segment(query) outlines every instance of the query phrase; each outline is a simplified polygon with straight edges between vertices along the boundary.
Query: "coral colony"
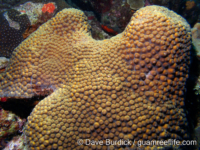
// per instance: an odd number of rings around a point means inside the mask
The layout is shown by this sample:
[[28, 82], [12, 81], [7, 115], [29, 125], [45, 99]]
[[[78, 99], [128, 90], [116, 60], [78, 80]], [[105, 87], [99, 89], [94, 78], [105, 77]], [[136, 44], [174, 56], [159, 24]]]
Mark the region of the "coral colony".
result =
[[[156, 6], [148, 6], [136, 11], [124, 31], [111, 39], [100, 41], [94, 40], [90, 35], [90, 27], [87, 22], [87, 18], [82, 11], [74, 9], [64, 9], [51, 19], [41, 26], [15, 49], [10, 60], [5, 72], [0, 75], [0, 97], [29, 98], [39, 94], [42, 90], [47, 92], [50, 91], [53, 93], [38, 103], [32, 112], [25, 127], [26, 144], [31, 149], [56, 149], [61, 150], [66, 148], [71, 149], [118, 149], [124, 145], [78, 145], [77, 140], [80, 139], [102, 140], [110, 138], [114, 141], [121, 139], [137, 140], [148, 140], [179, 139], [180, 141], [188, 138], [187, 129], [187, 122], [184, 108], [184, 98], [185, 84], [188, 74], [190, 59], [191, 33], [189, 24], [180, 16], [164, 7]], [[135, 148], [136, 145], [129, 145], [129, 148]]]

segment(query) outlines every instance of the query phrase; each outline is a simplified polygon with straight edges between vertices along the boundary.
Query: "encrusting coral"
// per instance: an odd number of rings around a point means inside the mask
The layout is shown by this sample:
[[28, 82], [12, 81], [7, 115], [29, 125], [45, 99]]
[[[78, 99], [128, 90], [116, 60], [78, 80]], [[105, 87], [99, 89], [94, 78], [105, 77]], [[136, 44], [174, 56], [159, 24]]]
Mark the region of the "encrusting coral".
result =
[[[180, 141], [187, 138], [187, 122], [185, 112], [183, 108], [184, 104], [184, 100], [185, 82], [188, 76], [188, 67], [190, 60], [191, 35], [189, 26], [183, 18], [166, 8], [157, 6], [148, 6], [139, 10], [134, 14], [124, 32], [108, 40], [98, 41], [94, 40], [90, 35], [90, 27], [87, 23], [87, 20], [82, 11], [74, 9], [65, 9], [60, 12], [53, 18], [43, 25], [15, 49], [5, 73], [1, 76], [0, 95], [3, 97], [30, 97], [37, 94], [37, 91], [44, 89], [48, 90], [51, 89], [55, 91], [39, 103], [28, 118], [25, 133], [28, 145], [30, 149], [91, 149], [114, 149], [125, 147], [121, 145], [94, 145], [88, 144], [78, 145], [77, 139], [88, 139], [97, 141], [108, 139], [115, 141], [121, 139], [128, 140], [146, 140], [179, 139]], [[126, 147], [134, 147], [137, 145], [129, 145]]]

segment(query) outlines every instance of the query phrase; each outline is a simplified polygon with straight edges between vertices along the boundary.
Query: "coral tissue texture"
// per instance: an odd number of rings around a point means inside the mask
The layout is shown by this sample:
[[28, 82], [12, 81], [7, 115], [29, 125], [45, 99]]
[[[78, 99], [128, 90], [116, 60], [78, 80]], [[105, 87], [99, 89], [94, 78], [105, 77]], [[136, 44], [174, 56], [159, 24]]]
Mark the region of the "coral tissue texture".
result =
[[0, 95], [7, 97], [30, 97], [37, 94], [37, 90], [48, 89], [52, 89], [55, 91], [39, 103], [28, 118], [28, 122], [26, 126], [25, 133], [28, 145], [30, 149], [54, 149], [58, 150], [67, 149], [106, 149], [135, 148], [136, 145], [130, 145], [126, 146], [118, 145], [78, 145], [77, 139], [88, 139], [97, 141], [109, 139], [115, 141], [121, 139], [128, 140], [152, 140], [177, 139], [182, 140], [188, 137], [186, 128], [187, 124], [186, 116], [183, 108], [184, 104], [184, 100], [185, 82], [188, 75], [188, 67], [190, 60], [190, 51], [191, 37], [190, 28], [186, 21], [178, 15], [171, 11], [163, 7], [155, 6], [149, 6], [139, 10], [134, 14], [124, 32], [108, 40], [98, 41], [94, 40], [90, 35], [89, 28], [86, 18], [82, 11], [71, 9], [65, 9], [60, 12], [52, 19], [43, 25], [34, 33], [15, 49], [5, 74], [1, 76], [1, 87]]

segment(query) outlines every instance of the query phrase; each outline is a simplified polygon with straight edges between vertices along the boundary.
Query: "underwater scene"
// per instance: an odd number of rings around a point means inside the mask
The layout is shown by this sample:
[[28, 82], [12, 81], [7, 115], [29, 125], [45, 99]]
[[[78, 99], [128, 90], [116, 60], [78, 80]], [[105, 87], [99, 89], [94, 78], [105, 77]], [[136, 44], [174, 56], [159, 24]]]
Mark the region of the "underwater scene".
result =
[[200, 150], [200, 0], [0, 0], [0, 150]]

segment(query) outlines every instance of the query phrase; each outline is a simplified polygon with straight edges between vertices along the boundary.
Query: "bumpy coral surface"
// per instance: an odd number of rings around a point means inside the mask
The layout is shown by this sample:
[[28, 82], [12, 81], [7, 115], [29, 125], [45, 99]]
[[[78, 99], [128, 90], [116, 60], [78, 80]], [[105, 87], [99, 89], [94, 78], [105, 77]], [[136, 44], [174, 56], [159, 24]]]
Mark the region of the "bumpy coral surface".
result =
[[[108, 149], [126, 148], [121, 145], [78, 145], [77, 139], [88, 139], [97, 141], [108, 139], [115, 141], [121, 139], [128, 140], [150, 140], [177, 139], [182, 140], [188, 137], [186, 128], [187, 122], [184, 110], [184, 100], [185, 82], [188, 75], [188, 68], [190, 56], [190, 49], [191, 41], [190, 28], [185, 20], [173, 12], [163, 7], [155, 6], [148, 6], [137, 11], [133, 16], [130, 22], [124, 32], [108, 40], [98, 41], [91, 38], [86, 18], [81, 11], [73, 9], [65, 9], [60, 12], [52, 19], [43, 25], [20, 45], [16, 49], [11, 58], [5, 74], [1, 78], [2, 78], [0, 95], [4, 97], [31, 97], [39, 91], [43, 89], [51, 89], [55, 91], [39, 103], [28, 118], [25, 132], [27, 140], [27, 145], [32, 149]], [[133, 147], [136, 145], [129, 145], [126, 147]]]

